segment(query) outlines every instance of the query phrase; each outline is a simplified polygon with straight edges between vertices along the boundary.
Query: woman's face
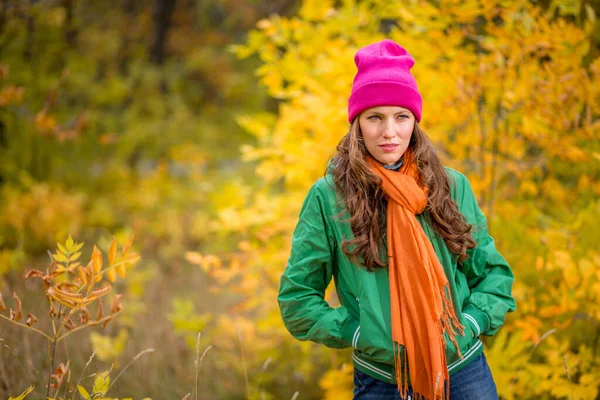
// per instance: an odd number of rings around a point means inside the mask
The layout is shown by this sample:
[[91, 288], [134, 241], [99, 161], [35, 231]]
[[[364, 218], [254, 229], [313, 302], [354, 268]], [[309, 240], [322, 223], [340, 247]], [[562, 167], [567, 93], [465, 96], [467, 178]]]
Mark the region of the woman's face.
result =
[[393, 165], [398, 162], [408, 147], [413, 131], [415, 122], [415, 118], [411, 111], [405, 108], [396, 106], [378, 106], [363, 111], [359, 117], [359, 123], [366, 148], [370, 155], [383, 164], [388, 165]]

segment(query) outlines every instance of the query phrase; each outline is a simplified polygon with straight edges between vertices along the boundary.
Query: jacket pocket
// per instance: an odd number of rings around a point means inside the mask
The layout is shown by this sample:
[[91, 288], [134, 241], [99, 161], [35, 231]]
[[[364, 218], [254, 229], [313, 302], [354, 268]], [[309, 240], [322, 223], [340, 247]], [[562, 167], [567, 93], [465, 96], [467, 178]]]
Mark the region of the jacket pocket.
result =
[[393, 354], [391, 332], [391, 326], [388, 320], [382, 316], [386, 315], [381, 311], [381, 301], [371, 305], [369, 297], [364, 296], [358, 300], [359, 306], [359, 324], [360, 328], [356, 340], [356, 349], [363, 357], [376, 362], [389, 364], [393, 365]]

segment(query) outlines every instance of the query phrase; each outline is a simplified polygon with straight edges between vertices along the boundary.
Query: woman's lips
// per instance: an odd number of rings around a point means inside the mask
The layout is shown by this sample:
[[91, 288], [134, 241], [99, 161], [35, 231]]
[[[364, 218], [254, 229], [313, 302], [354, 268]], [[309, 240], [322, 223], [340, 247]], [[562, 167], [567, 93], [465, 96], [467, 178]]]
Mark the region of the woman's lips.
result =
[[395, 150], [396, 150], [399, 145], [397, 144], [383, 144], [378, 146], [383, 149], [383, 150], [387, 152], [391, 152]]

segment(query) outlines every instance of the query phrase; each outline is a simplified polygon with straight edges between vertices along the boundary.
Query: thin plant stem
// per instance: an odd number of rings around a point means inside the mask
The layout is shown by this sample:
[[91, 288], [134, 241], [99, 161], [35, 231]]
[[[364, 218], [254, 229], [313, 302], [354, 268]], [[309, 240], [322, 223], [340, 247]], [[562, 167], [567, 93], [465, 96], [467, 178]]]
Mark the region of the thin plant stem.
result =
[[4, 363], [4, 357], [0, 357], [0, 382], [6, 390], [10, 390], [11, 388], [10, 382], [7, 376], [7, 375]]
[[236, 323], [235, 326], [237, 331], [240, 344], [240, 349], [242, 358], [242, 362], [247, 394], [247, 399], [250, 400], [250, 390], [248, 376], [246, 364], [245, 357], [243, 349], [243, 344], [242, 339], [241, 332]]
[[531, 358], [531, 356], [540, 343], [546, 338], [557, 331], [557, 329], [553, 328], [542, 335], [540, 339], [536, 343], [530, 352], [526, 360], [520, 365], [515, 374], [511, 379], [508, 388], [509, 390], [513, 384], [516, 380], [517, 376], [524, 366], [527, 361]]
[[298, 397], [299, 393], [297, 390], [293, 395], [291, 399], [292, 400], [294, 400]]
[[[88, 361], [85, 365], [79, 378], [77, 383], [76, 388], [80, 385], [82, 379], [86, 369], [90, 365], [96, 354], [96, 351], [98, 350], [95, 349], [90, 357]], [[75, 390], [73, 393], [72, 400], [74, 400], [76, 392]]]
[[[573, 384], [572, 383], [568, 369], [566, 353], [563, 357], [566, 374], [569, 381], [569, 384]], [[569, 399], [572, 400], [572, 397], [570, 393], [569, 395]]]
[[53, 370], [55, 354], [56, 346], [56, 338], [52, 341], [51, 345], [52, 347], [51, 354], [50, 371], [48, 377], [47, 390], [46, 394], [46, 398], [48, 398], [50, 394], [51, 379]]
[[85, 328], [97, 325], [109, 319], [113, 318], [122, 312], [123, 311], [118, 311], [97, 321], [89, 322], [85, 325], [81, 325], [65, 333], [59, 337], [57, 338], [57, 342], [59, 342], [75, 332], [76, 332]]
[[5, 340], [2, 338], [0, 338], [0, 341], [4, 343], [4, 347], [6, 347], [11, 353], [15, 359], [16, 359], [26, 378], [29, 382], [30, 386], [31, 385], [31, 381], [27, 373], [19, 359], [9, 346], [7, 345]]
[[[54, 368], [55, 355], [57, 340], [56, 333], [55, 331], [55, 336], [51, 340], [51, 350], [50, 369], [48, 377], [47, 390], [46, 394], [46, 398], [48, 398], [50, 394], [51, 379]], [[58, 311], [58, 315], [60, 316], [62, 311], [63, 306], [61, 304]]]
[[1, 317], [17, 325], [18, 325], [42, 335], [51, 341], [52, 339], [52, 337], [47, 334], [46, 333], [35, 328], [29, 326], [25, 324], [15, 321], [12, 320], [4, 315], [0, 314], [0, 318]]
[[264, 400], [265, 395], [264, 391], [261, 387], [262, 383], [262, 379], [264, 375], [264, 373], [268, 365], [271, 363], [272, 359], [270, 356], [263, 364], [262, 369], [261, 367], [261, 372], [257, 380], [257, 386], [260, 391], [261, 389], [261, 396]]
[[202, 355], [197, 363], [196, 380], [196, 384], [195, 388], [196, 390], [195, 394], [197, 397], [198, 393], [198, 371], [201, 364], [205, 356], [212, 347], [212, 345], [209, 345], [204, 351]]
[[196, 350], [195, 371], [195, 384], [193, 392], [194, 396], [193, 395], [194, 400], [197, 400], [198, 396], [198, 377], [199, 357], [199, 349], [201, 336], [201, 332], [199, 332], [197, 336]]
[[149, 348], [144, 350], [139, 353], [125, 366], [111, 383], [104, 395], [111, 389], [121, 376], [135, 361], [143, 355], [147, 353], [153, 352], [156, 351], [152, 348]]
[[203, 359], [210, 349], [212, 349], [212, 345], [211, 345], [207, 347], [200, 358], [199, 362], [199, 366], [200, 365]]
[[[66, 398], [67, 393], [68, 385], [70, 381], [71, 373], [71, 369], [69, 365], [69, 368], [67, 372], [67, 380], [65, 383], [64, 394], [63, 398]], [[56, 391], [54, 394], [54, 398], [57, 398], [58, 395], [60, 390], [60, 387], [57, 387]]]
[[[63, 320], [61, 324], [58, 329], [59, 330], [55, 332], [55, 336], [59, 336], [62, 330], [66, 325], [66, 320], [68, 319], [63, 318]], [[73, 309], [69, 313], [68, 318], [70, 319], [71, 316], [77, 308]]]
[[[51, 316], [51, 322], [53, 330], [54, 335], [56, 336], [57, 332], [56, 331], [56, 327], [55, 323], [54, 318], [55, 317]], [[48, 297], [49, 299], [51, 309], [53, 309], [53, 302], [52, 298]]]

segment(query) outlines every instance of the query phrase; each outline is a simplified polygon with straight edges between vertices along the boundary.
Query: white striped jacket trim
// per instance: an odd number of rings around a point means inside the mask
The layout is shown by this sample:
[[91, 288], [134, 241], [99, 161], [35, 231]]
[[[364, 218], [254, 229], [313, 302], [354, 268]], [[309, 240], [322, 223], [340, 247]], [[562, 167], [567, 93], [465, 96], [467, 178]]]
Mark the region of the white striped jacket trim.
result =
[[448, 366], [448, 370], [449, 372], [456, 368], [469, 359], [470, 356], [475, 352], [482, 346], [482, 342], [479, 340], [475, 345], [464, 354], [463, 358], [456, 361]]
[[355, 363], [378, 374], [390, 380], [391, 380], [391, 373], [389, 373], [369, 364], [361, 360], [353, 354], [352, 357]]
[[360, 337], [360, 325], [359, 325], [356, 330], [353, 336], [352, 345], [353, 348], [358, 348], [358, 341]]
[[[482, 343], [479, 339], [476, 344], [467, 351], [463, 356], [463, 358], [456, 361], [447, 366], [449, 372], [461, 365], [465, 362], [477, 351], [482, 347]], [[391, 374], [372, 365], [360, 359], [353, 353], [352, 358], [354, 362], [362, 367], [372, 371], [382, 376], [383, 377], [391, 380]]]
[[474, 324], [477, 329], [477, 336], [480, 336], [481, 334], [481, 330], [475, 318], [468, 314], [463, 314], [465, 318], [466, 318]]

